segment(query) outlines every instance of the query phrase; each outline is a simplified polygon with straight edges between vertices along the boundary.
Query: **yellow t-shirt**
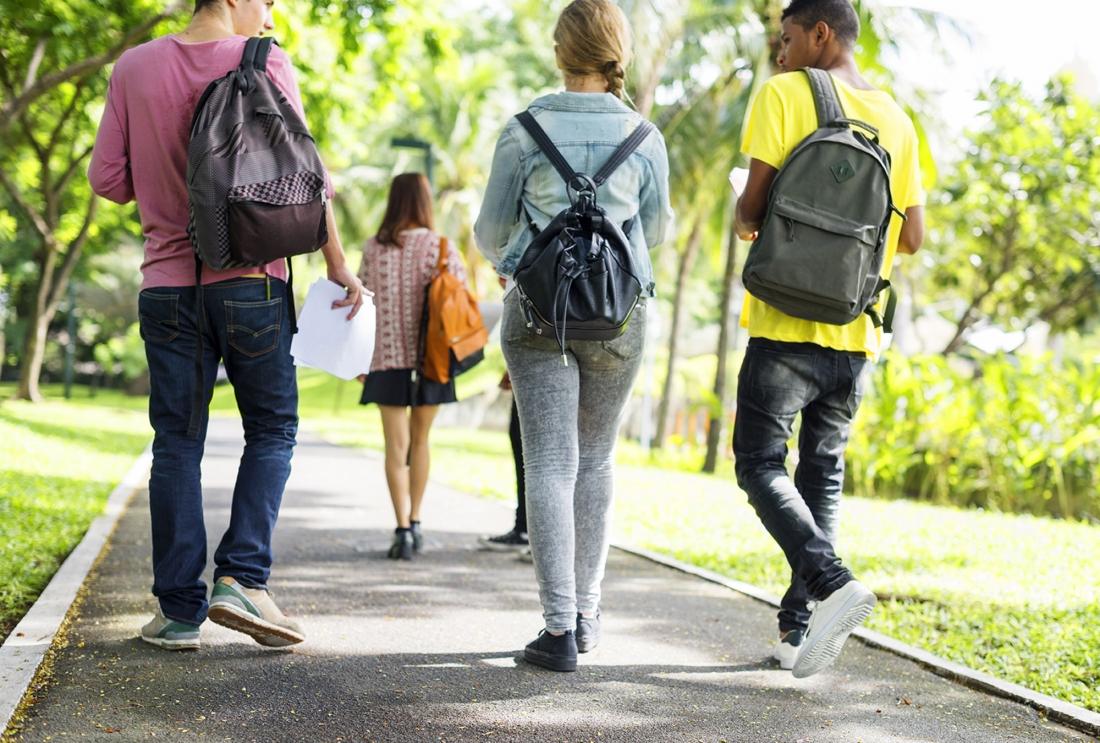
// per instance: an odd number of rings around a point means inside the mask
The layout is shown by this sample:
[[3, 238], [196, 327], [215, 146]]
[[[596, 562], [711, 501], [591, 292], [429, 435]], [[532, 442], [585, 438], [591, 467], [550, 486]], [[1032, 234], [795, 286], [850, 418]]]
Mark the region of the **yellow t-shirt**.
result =
[[[744, 129], [742, 153], [779, 169], [798, 144], [819, 127], [807, 74], [797, 71], [774, 76], [764, 84], [752, 102]], [[886, 91], [855, 89], [834, 77], [846, 118], [862, 120], [878, 129], [880, 143], [891, 155], [890, 185], [894, 204], [903, 212], [910, 207], [923, 205], [925, 198], [920, 176], [918, 142], [914, 126], [905, 112]], [[837, 350], [863, 352], [874, 358], [881, 348], [882, 333], [865, 313], [844, 327], [795, 318], [746, 293], [741, 322], [750, 336], [788, 342], [808, 342]], [[903, 221], [895, 214], [889, 226], [882, 276], [888, 278], [896, 252]]]

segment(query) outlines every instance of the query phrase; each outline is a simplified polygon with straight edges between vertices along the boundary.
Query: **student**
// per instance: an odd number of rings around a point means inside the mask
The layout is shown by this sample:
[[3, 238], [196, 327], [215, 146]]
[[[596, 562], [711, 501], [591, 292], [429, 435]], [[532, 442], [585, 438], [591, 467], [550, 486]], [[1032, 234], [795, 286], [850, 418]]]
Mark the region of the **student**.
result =
[[[521, 557], [529, 554], [529, 543], [527, 521], [523, 454], [518, 411], [513, 394], [509, 425], [509, 434], [510, 444], [513, 455], [517, 487], [517, 505], [513, 527], [507, 532], [497, 535], [480, 536], [477, 541], [482, 549], [490, 551], [519, 553]], [[506, 371], [500, 383], [501, 390], [512, 391], [511, 381]]]
[[[600, 639], [600, 587], [607, 557], [613, 479], [612, 458], [619, 422], [641, 361], [646, 321], [644, 301], [637, 307], [624, 334], [611, 341], [566, 341], [564, 354], [556, 340], [530, 333], [514, 290], [505, 296], [501, 332], [502, 344], [518, 408], [524, 456], [529, 532], [546, 629], [524, 649], [527, 661], [557, 671], [575, 671], [578, 653], [593, 649]], [[624, 13], [610, 0], [575, 0], [562, 11], [553, 34], [557, 59], [567, 90], [535, 100], [528, 109], [575, 170], [593, 176], [643, 119], [624, 103], [623, 78], [632, 53], [630, 32]], [[498, 141], [486, 194], [475, 229], [479, 247], [501, 275], [511, 275], [533, 236], [527, 215], [539, 230], [570, 204], [563, 179], [517, 119], [510, 120]], [[598, 191], [598, 200], [611, 219], [622, 225], [637, 216], [628, 237], [645, 296], [652, 296], [652, 269], [648, 251], [663, 241], [672, 217], [669, 201], [667, 152], [659, 132], [653, 132]]]
[[447, 249], [448, 270], [464, 280], [466, 274], [457, 250], [435, 231], [430, 183], [422, 173], [404, 173], [393, 178], [386, 211], [378, 231], [365, 245], [359, 277], [373, 294], [376, 307], [376, 344], [369, 375], [365, 375], [361, 403], [379, 405], [385, 442], [385, 472], [397, 523], [388, 558], [408, 560], [421, 548], [420, 511], [429, 476], [429, 433], [439, 405], [456, 402], [454, 378], [444, 384], [415, 374], [420, 364], [421, 323], [427, 287], [437, 274], [441, 250]]
[[[780, 640], [775, 655], [782, 667], [801, 677], [821, 671], [836, 659], [849, 632], [870, 613], [875, 597], [841, 562], [835, 552], [839, 504], [844, 481], [844, 454], [851, 426], [864, 389], [868, 368], [881, 349], [882, 333], [867, 314], [844, 326], [794, 318], [748, 294], [741, 319], [751, 337], [739, 376], [734, 443], [736, 478], [768, 531], [781, 546], [794, 572], [779, 613]], [[888, 229], [883, 276], [888, 275], [896, 253], [915, 254], [923, 239], [923, 199], [918, 160], [918, 142], [912, 122], [888, 93], [873, 88], [861, 75], [852, 55], [859, 33], [859, 20], [849, 0], [795, 0], [783, 11], [781, 45], [777, 63], [783, 72], [765, 83], [753, 102], [743, 138], [743, 152], [751, 158], [749, 180], [737, 206], [735, 230], [742, 239], [754, 240], [766, 214], [771, 183], [793, 149], [818, 127], [815, 104], [803, 66], [827, 70], [833, 78], [846, 116], [877, 127], [881, 144], [892, 156], [890, 188], [894, 204], [907, 215], [905, 221], [894, 215]], [[787, 444], [797, 415], [801, 415], [798, 465], [792, 482], [786, 471]], [[817, 602], [811, 614], [808, 599]]]
[[[209, 604], [202, 576], [207, 556], [200, 473], [207, 422], [205, 409], [199, 438], [189, 437], [197, 343], [195, 257], [188, 235], [187, 155], [190, 125], [196, 102], [210, 82], [239, 66], [247, 38], [272, 29], [271, 3], [260, 0], [197, 0], [193, 17], [184, 32], [156, 39], [125, 52], [115, 65], [88, 173], [94, 191], [117, 204], [137, 200], [145, 239], [139, 314], [150, 374], [149, 416], [154, 432], [152, 469], [149, 483], [154, 576], [153, 591], [160, 605], [155, 617], [141, 629], [141, 639], [167, 649], [198, 649], [200, 624], [207, 618], [248, 634], [264, 646], [285, 646], [303, 641], [302, 629], [279, 610], [266, 589], [272, 561], [271, 539], [290, 466], [298, 424], [295, 369], [290, 354], [291, 329], [286, 292], [287, 265], [283, 259], [264, 266], [222, 271], [203, 269], [202, 283], [205, 288], [204, 397], [209, 402], [219, 362], [224, 363], [243, 420], [245, 444], [235, 488], [229, 526], [214, 555], [215, 583]], [[347, 298], [336, 303], [356, 314], [362, 302], [362, 286], [347, 265], [330, 207], [327, 218], [330, 241], [322, 248], [329, 278], [347, 289]], [[268, 61], [269, 74], [299, 112], [302, 104], [289, 58], [275, 46]]]

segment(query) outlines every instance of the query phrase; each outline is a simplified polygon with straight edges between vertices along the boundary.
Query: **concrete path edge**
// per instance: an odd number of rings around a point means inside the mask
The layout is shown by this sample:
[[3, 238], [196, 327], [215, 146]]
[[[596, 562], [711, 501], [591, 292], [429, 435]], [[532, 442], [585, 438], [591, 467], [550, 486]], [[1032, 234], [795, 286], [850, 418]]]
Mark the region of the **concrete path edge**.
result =
[[[859, 628], [852, 634], [864, 643], [913, 661], [939, 675], [968, 687], [1030, 706], [1045, 715], [1050, 720], [1100, 738], [1100, 714], [962, 665], [945, 659], [882, 634], [865, 628]], [[777, 608], [780, 604], [780, 598], [754, 586], [656, 552], [632, 546], [615, 543], [614, 548], [725, 587]]]
[[110, 494], [102, 514], [93, 520], [81, 541], [68, 556], [33, 605], [0, 646], [0, 737], [4, 735], [20, 707], [55, 639], [62, 628], [90, 572], [97, 562], [131, 499], [146, 483], [152, 459], [151, 444], [137, 459], [123, 479]]

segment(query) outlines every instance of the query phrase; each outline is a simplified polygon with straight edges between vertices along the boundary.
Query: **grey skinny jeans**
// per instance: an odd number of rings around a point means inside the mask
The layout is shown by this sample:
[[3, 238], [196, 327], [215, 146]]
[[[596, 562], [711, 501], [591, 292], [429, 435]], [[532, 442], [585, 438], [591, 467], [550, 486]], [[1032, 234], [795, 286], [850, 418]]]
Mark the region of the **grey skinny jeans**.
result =
[[529, 334], [515, 290], [505, 298], [501, 332], [502, 344], [519, 412], [526, 480], [528, 529], [546, 628], [553, 632], [575, 630], [578, 611], [589, 615], [597, 610], [609, 544], [610, 524], [609, 514], [613, 491], [613, 453], [621, 417], [640, 365], [644, 346], [646, 319], [644, 303], [638, 306], [624, 335], [610, 341], [567, 341], [567, 366], [555, 339]]

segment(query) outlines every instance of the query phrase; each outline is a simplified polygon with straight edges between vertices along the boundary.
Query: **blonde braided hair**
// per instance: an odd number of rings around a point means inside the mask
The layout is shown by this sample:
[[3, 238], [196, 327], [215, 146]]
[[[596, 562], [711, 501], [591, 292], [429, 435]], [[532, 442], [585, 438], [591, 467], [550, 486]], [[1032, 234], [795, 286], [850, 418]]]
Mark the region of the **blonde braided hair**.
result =
[[606, 78], [608, 91], [621, 99], [625, 98], [625, 70], [632, 58], [632, 35], [625, 13], [611, 0], [573, 0], [562, 12], [555, 27], [554, 36], [559, 66], [566, 75], [580, 77], [598, 74]]

